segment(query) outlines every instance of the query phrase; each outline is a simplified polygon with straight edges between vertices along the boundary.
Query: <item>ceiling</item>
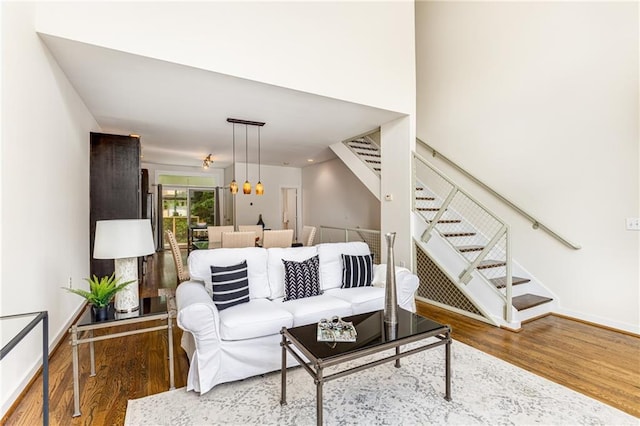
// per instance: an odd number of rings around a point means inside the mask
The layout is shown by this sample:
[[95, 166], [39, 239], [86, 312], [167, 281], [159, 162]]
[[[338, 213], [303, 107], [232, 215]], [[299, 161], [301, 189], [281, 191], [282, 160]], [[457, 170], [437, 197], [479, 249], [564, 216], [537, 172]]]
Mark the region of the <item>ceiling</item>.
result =
[[[105, 133], [141, 135], [144, 163], [201, 167], [204, 157], [211, 153], [214, 159], [213, 167], [226, 167], [232, 163], [232, 125], [226, 121], [228, 117], [267, 123], [261, 130], [261, 164], [297, 167], [309, 165], [308, 158], [315, 163], [334, 158], [330, 145], [375, 129], [384, 123], [394, 120], [403, 114], [275, 86], [51, 36], [40, 34], [42, 38], [63, 71]], [[245, 158], [245, 126], [236, 126], [236, 160], [242, 162]], [[257, 128], [251, 125], [248, 129], [249, 163], [257, 163]]]

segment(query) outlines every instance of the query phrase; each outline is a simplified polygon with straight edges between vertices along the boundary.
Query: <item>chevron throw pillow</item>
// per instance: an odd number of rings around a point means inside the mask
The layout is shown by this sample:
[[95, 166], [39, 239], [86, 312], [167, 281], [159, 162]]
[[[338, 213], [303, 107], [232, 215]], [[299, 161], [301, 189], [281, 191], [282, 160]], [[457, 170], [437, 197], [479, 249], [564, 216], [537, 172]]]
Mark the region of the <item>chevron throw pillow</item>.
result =
[[360, 256], [355, 256], [342, 254], [343, 270], [343, 277], [342, 288], [349, 288], [371, 286], [373, 278], [373, 256], [372, 254]]
[[249, 290], [247, 270], [247, 263], [245, 259], [244, 261], [238, 264], [229, 266], [211, 266], [212, 290], [212, 296], [214, 303], [219, 311], [240, 304], [249, 302]]
[[319, 256], [317, 255], [301, 262], [282, 260], [284, 265], [285, 273], [285, 294], [284, 301], [304, 298], [314, 296], [321, 294], [320, 290], [319, 275]]

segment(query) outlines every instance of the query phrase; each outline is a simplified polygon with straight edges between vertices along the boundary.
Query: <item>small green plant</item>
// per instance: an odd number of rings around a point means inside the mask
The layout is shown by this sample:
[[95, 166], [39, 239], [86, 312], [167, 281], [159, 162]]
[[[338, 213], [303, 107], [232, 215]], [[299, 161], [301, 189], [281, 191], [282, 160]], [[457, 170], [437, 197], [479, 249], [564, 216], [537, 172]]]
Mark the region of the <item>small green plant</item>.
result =
[[98, 308], [106, 307], [118, 292], [128, 285], [134, 282], [134, 280], [121, 283], [119, 283], [119, 279], [115, 277], [115, 272], [109, 277], [105, 276], [99, 279], [95, 274], [92, 278], [84, 278], [90, 284], [90, 291], [63, 287], [67, 291], [77, 294], [85, 298], [90, 303]]

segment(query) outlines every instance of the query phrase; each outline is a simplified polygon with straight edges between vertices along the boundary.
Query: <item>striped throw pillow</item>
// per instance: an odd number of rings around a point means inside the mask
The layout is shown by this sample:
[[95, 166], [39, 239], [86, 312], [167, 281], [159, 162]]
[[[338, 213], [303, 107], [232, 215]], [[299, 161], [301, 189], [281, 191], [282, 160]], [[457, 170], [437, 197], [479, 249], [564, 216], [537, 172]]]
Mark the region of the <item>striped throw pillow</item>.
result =
[[372, 254], [360, 256], [355, 256], [342, 254], [343, 270], [342, 288], [349, 288], [371, 286], [373, 277], [373, 256]]
[[240, 304], [249, 302], [249, 290], [247, 270], [247, 263], [246, 260], [236, 265], [226, 266], [211, 266], [212, 290], [212, 296], [214, 303], [219, 311]]

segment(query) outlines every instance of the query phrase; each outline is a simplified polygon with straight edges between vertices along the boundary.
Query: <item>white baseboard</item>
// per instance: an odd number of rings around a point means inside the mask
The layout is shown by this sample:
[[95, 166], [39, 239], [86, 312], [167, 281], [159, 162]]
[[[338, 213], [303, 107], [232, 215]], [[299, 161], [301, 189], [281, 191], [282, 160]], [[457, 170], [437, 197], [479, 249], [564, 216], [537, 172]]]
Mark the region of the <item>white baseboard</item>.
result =
[[640, 335], [640, 324], [631, 324], [615, 321], [600, 317], [570, 310], [558, 306], [553, 313], [554, 313], [579, 320], [587, 322], [628, 333], [631, 333], [636, 335]]

